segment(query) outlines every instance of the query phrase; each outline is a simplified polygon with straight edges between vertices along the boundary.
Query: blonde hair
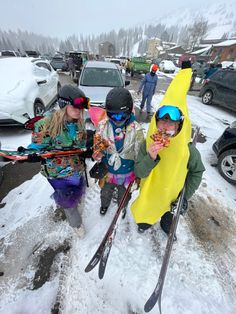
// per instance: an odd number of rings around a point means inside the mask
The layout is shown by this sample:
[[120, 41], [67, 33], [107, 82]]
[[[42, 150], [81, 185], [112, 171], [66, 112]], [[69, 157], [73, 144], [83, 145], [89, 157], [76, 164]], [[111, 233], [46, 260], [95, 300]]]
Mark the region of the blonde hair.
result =
[[[66, 111], [66, 107], [68, 106], [65, 106], [65, 107], [53, 113], [52, 116], [47, 119], [44, 124], [42, 130], [43, 135], [45, 135], [49, 136], [54, 139], [55, 138], [63, 132], [65, 126], [68, 121], [68, 117]], [[83, 114], [83, 110], [80, 110], [80, 117], [77, 122], [78, 128], [79, 130], [84, 127]]]

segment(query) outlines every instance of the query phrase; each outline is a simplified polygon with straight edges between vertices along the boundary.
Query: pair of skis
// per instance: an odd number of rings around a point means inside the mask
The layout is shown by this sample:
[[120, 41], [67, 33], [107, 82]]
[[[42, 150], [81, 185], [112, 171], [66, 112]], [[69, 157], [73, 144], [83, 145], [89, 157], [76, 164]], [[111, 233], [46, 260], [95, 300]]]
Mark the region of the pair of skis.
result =
[[[169, 234], [162, 263], [161, 268], [156, 286], [152, 294], [148, 300], [147, 301], [144, 307], [144, 311], [147, 312], [151, 311], [158, 301], [159, 311], [161, 314], [161, 298], [166, 274], [169, 261], [171, 253], [177, 227], [181, 210], [183, 206], [185, 191], [185, 183], [184, 186], [182, 190], [178, 199], [176, 211], [175, 210], [174, 214]], [[197, 140], [200, 129], [199, 127], [196, 127], [193, 137], [192, 144], [196, 145]]]
[[[182, 190], [178, 199], [177, 206], [176, 210], [174, 214], [168, 238], [162, 263], [160, 272], [156, 286], [152, 294], [146, 303], [144, 307], [144, 311], [147, 312], [151, 311], [158, 301], [159, 311], [161, 314], [161, 300], [164, 283], [169, 261], [172, 249], [181, 210], [183, 205], [185, 192], [185, 184]], [[126, 198], [131, 189], [132, 183], [130, 183], [121, 201], [109, 228], [97, 250], [85, 269], [85, 272], [90, 272], [99, 262], [99, 269], [98, 274], [100, 279], [102, 279], [104, 275], [108, 259], [112, 245], [115, 235], [116, 228], [116, 224], [123, 207]], [[192, 142], [194, 146], [196, 144], [200, 128], [196, 127], [193, 137]]]
[[121, 213], [125, 203], [127, 197], [130, 192], [133, 182], [130, 182], [121, 200], [117, 210], [107, 231], [103, 239], [94, 255], [88, 264], [85, 269], [85, 272], [90, 272], [99, 262], [99, 266], [98, 275], [101, 280], [104, 276], [108, 259], [116, 232], [117, 224], [118, 219]]

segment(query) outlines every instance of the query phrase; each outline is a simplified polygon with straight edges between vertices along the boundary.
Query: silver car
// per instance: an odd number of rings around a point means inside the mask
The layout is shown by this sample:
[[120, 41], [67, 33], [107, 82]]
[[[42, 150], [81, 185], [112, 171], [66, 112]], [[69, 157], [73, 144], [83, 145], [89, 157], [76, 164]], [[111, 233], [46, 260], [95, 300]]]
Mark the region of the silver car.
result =
[[117, 87], [124, 87], [130, 84], [130, 81], [125, 81], [125, 79], [117, 65], [111, 62], [95, 61], [88, 61], [84, 66], [81, 73], [79, 80], [78, 87], [84, 92], [86, 96], [90, 98], [91, 106], [95, 106], [104, 107], [106, 97], [108, 93], [112, 88]]

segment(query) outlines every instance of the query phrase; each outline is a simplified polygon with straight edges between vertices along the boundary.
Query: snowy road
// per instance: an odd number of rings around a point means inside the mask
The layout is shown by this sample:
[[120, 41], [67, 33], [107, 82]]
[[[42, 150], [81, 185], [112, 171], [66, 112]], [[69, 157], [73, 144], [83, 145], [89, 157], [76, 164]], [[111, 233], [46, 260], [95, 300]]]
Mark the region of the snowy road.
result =
[[[91, 180], [87, 193], [83, 216], [86, 233], [83, 239], [78, 239], [64, 220], [56, 219], [54, 202], [50, 197], [52, 190], [45, 179], [38, 174], [10, 192], [2, 201], [7, 204], [0, 210], [0, 269], [4, 274], [0, 279], [0, 313], [12, 314], [21, 313], [27, 314], [40, 313], [50, 313], [57, 295], [64, 313], [113, 314], [144, 313], [143, 306], [155, 287], [167, 238], [160, 229], [159, 224], [143, 235], [138, 234], [130, 212], [119, 226], [115, 242], [112, 249], [104, 279], [99, 281], [96, 268], [88, 274], [83, 271], [95, 251], [109, 224], [116, 206], [114, 203], [104, 218], [99, 215], [99, 187]], [[194, 125], [199, 125], [206, 141], [198, 144], [206, 170], [201, 186], [191, 200], [189, 211], [185, 217], [181, 216], [177, 232], [178, 240], [174, 246], [163, 292], [162, 307], [164, 314], [193, 314], [197, 313], [232, 314], [236, 312], [236, 273], [235, 268], [236, 260], [235, 225], [236, 203], [235, 188], [221, 178], [215, 166], [216, 160], [211, 145], [229, 124], [236, 119], [236, 115], [216, 107], [203, 105], [197, 97], [188, 96], [190, 116]], [[49, 278], [39, 289], [34, 289], [36, 271], [40, 268], [40, 258], [48, 248], [56, 249], [63, 245], [65, 238], [73, 244], [69, 253], [59, 252], [55, 257], [52, 265], [49, 270], [50, 274]], [[23, 132], [1, 138], [2, 142], [10, 149], [28, 142], [30, 135]], [[163, 95], [158, 93], [153, 100], [154, 110]], [[60, 271], [64, 259], [67, 263], [63, 275]], [[156, 306], [151, 313], [159, 313]], [[136, 99], [137, 106], [140, 101]], [[145, 130], [148, 125], [144, 123]], [[133, 199], [137, 196], [134, 192]]]

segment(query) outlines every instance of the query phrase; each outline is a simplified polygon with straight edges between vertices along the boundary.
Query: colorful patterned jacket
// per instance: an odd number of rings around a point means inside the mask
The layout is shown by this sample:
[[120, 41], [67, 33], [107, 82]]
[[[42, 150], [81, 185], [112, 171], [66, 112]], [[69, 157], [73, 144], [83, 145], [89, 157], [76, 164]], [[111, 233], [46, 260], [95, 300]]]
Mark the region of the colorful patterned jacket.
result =
[[[78, 124], [74, 122], [67, 123], [64, 128], [63, 132], [55, 138], [52, 138], [46, 134], [43, 137], [42, 129], [45, 123], [50, 123], [51, 118], [48, 116], [41, 120], [40, 120], [35, 124], [33, 133], [32, 134], [32, 142], [27, 148], [38, 150], [42, 149], [55, 150], [63, 149], [68, 148], [75, 149], [86, 148], [86, 131], [84, 125], [78, 126]], [[77, 155], [73, 156], [69, 156], [59, 157], [43, 160], [41, 167], [41, 173], [47, 178], [53, 179], [54, 178], [63, 178], [77, 174], [79, 176], [83, 173], [84, 169], [84, 163], [79, 159], [81, 158]]]

